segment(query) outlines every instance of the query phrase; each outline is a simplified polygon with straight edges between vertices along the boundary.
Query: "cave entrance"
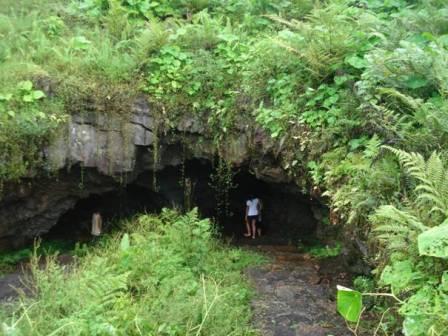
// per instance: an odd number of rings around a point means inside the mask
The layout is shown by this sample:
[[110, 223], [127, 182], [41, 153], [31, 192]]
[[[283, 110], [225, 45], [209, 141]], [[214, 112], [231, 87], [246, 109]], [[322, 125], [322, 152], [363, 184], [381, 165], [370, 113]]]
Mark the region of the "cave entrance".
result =
[[43, 237], [49, 239], [76, 240], [85, 241], [91, 239], [90, 235], [92, 215], [95, 211], [99, 211], [102, 215], [106, 232], [110, 231], [117, 223], [119, 219], [130, 217], [137, 213], [146, 212], [159, 212], [163, 207], [168, 205], [167, 200], [151, 190], [134, 184], [130, 184], [125, 186], [119, 186], [115, 189], [104, 193], [94, 193], [85, 198], [78, 200], [73, 208], [69, 210], [60, 217], [57, 224]]
[[289, 243], [296, 242], [303, 237], [312, 235], [315, 231], [316, 227], [316, 221], [313, 215], [311, 201], [299, 192], [296, 187], [288, 184], [271, 183], [260, 180], [246, 170], [241, 170], [234, 178], [235, 184], [235, 188], [230, 191], [230, 217], [223, 220], [223, 230], [226, 235], [235, 234], [241, 236], [245, 230], [244, 222], [245, 210], [245, 206], [248, 198], [253, 195], [261, 199], [263, 205], [262, 214], [262, 220], [263, 236], [273, 243]]
[[139, 175], [128, 184], [103, 193], [92, 193], [88, 197], [78, 200], [74, 207], [61, 216], [58, 222], [47, 235], [52, 238], [64, 238], [81, 240], [90, 238], [91, 214], [96, 210], [100, 211], [104, 219], [106, 231], [113, 227], [114, 219], [128, 217], [140, 212], [158, 212], [163, 207], [175, 207], [182, 210], [194, 206], [198, 207], [201, 216], [215, 218], [220, 232], [225, 236], [230, 236], [241, 239], [245, 230], [244, 218], [246, 201], [251, 194], [261, 199], [263, 203], [263, 236], [271, 243], [282, 243], [295, 242], [299, 239], [313, 234], [316, 228], [316, 221], [313, 215], [312, 207], [317, 206], [301, 193], [295, 185], [268, 182], [257, 179], [245, 166], [233, 171], [232, 188], [228, 188], [225, 216], [220, 209], [218, 193], [220, 186], [216, 186], [213, 177], [217, 171], [209, 161], [203, 160], [190, 160], [183, 165], [165, 168], [156, 174], [157, 180], [157, 191], [154, 191], [154, 174], [150, 171], [145, 171]]
[[[277, 183], [262, 181], [249, 172], [248, 167], [241, 167], [233, 171], [232, 186], [228, 191], [226, 210], [220, 209], [219, 195], [217, 191], [221, 187], [216, 185], [215, 180], [212, 176], [217, 174], [217, 169], [207, 160], [190, 160], [182, 166], [166, 168], [157, 174], [158, 184], [162, 198], [167, 200], [173, 206], [184, 209], [186, 203], [197, 206], [202, 217], [215, 218], [219, 229], [225, 236], [242, 237], [245, 230], [244, 220], [246, 201], [250, 195], [254, 195], [262, 200], [263, 204], [262, 214], [264, 235], [269, 238], [269, 242], [276, 243], [296, 242], [304, 237], [312, 236], [316, 229], [317, 223], [312, 210], [322, 206], [302, 194], [297, 186], [292, 184]], [[133, 183], [143, 187], [148, 187], [152, 177], [152, 172], [144, 172]], [[186, 195], [185, 189], [189, 190]]]

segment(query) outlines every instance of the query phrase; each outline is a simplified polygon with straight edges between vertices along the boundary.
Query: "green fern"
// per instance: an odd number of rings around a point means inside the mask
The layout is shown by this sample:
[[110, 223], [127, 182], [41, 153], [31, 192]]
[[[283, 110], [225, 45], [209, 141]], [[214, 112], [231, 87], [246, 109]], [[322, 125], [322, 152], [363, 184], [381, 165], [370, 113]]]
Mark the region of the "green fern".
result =
[[407, 247], [406, 246], [409, 242], [416, 241], [418, 234], [427, 230], [427, 228], [418, 217], [412, 214], [410, 210], [398, 210], [396, 207], [389, 205], [379, 207], [371, 219], [375, 226], [373, 230], [376, 234], [377, 239], [383, 242], [389, 250], [400, 250]]
[[371, 219], [374, 225], [373, 231], [376, 235], [377, 239], [383, 242], [389, 250], [406, 249], [406, 243], [416, 243], [418, 235], [441, 223], [448, 215], [448, 173], [439, 154], [435, 152], [426, 161], [420, 153], [410, 153], [384, 145], [384, 147], [396, 155], [400, 163], [410, 177], [416, 180], [416, 185], [414, 189], [414, 197], [406, 202], [409, 204], [401, 210], [392, 205], [387, 205], [379, 207]]
[[127, 285], [128, 273], [117, 273], [111, 266], [107, 264], [105, 258], [99, 258], [93, 261], [93, 264], [96, 271], [95, 273], [87, 273], [83, 284], [86, 288], [85, 292], [92, 298], [96, 299], [99, 304], [99, 308], [112, 305], [115, 301], [127, 291]]
[[389, 97], [389, 98], [393, 98], [404, 104], [406, 106], [412, 110], [416, 111], [422, 107], [422, 101], [411, 97], [408, 95], [404, 94], [396, 89], [394, 88], [381, 87], [377, 89], [378, 93], [383, 94]]
[[[448, 215], [448, 172], [439, 154], [435, 151], [426, 161], [420, 153], [411, 153], [389, 147], [384, 147], [396, 155], [401, 165], [410, 178], [414, 180], [415, 186], [409, 196], [401, 201], [401, 206], [388, 205], [380, 206], [370, 218], [374, 227], [373, 232], [375, 238], [383, 244], [386, 253], [382, 253], [385, 262], [379, 271], [381, 282], [391, 288], [394, 295], [405, 294], [400, 303], [401, 307], [398, 312], [405, 318], [403, 324], [406, 335], [426, 335], [431, 325], [437, 330], [444, 331], [446, 320], [443, 315], [447, 308], [446, 302], [443, 298], [446, 285], [446, 262], [448, 255], [447, 239], [448, 235], [447, 219]], [[431, 299], [441, 304], [429, 303]], [[442, 332], [436, 335], [446, 334]]]
[[390, 147], [385, 146], [383, 147], [394, 153], [398, 158], [401, 164], [411, 177], [415, 178], [419, 184], [415, 187], [416, 197], [416, 204], [421, 211], [426, 211], [430, 214], [434, 213], [438, 213], [444, 216], [448, 216], [448, 170], [445, 169], [443, 162], [440, 156], [437, 152], [433, 152], [427, 162], [420, 153], [408, 153], [404, 151]]
[[322, 8], [316, 7], [307, 17], [307, 21], [290, 20], [286, 20], [278, 16], [270, 15], [266, 15], [269, 19], [287, 27], [290, 31], [287, 37], [281, 36], [273, 38], [272, 41], [276, 44], [297, 56], [302, 60], [306, 69], [316, 78], [323, 78], [332, 72], [332, 67], [336, 64], [343, 62], [344, 58], [353, 51], [358, 43], [362, 43], [362, 34], [356, 34], [367, 27], [360, 26], [353, 11], [346, 11], [344, 6], [338, 3], [332, 3]]

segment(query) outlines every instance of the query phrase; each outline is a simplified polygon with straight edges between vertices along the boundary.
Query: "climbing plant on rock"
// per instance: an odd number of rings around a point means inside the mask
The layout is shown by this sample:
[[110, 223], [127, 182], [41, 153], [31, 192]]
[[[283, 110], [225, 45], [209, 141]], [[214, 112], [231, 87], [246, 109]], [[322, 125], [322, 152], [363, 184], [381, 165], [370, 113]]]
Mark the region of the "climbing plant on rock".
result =
[[216, 207], [217, 215], [218, 219], [223, 219], [232, 215], [230, 211], [230, 198], [229, 194], [231, 190], [237, 187], [237, 186], [234, 182], [235, 171], [231, 163], [223, 158], [219, 157], [216, 166], [214, 167], [214, 171], [210, 176], [210, 185], [214, 191], [215, 198], [216, 202]]

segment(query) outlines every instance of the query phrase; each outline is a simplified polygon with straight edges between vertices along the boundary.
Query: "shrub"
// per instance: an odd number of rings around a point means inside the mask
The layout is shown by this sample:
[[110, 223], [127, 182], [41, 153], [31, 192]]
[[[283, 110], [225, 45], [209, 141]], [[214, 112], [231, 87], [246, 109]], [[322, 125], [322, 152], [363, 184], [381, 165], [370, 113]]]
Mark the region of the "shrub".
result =
[[124, 234], [118, 233], [102, 240], [96, 249], [92, 249], [69, 268], [57, 264], [54, 257], [47, 257], [44, 268], [39, 266], [39, 258], [36, 254], [33, 259], [33, 280], [30, 285], [34, 293], [32, 297], [22, 296], [15, 310], [2, 324], [3, 332], [30, 336], [55, 333], [67, 335], [114, 335], [118, 334], [135, 335], [145, 334], [170, 335], [251, 335], [249, 301], [251, 292], [240, 271], [250, 264], [260, 261], [259, 257], [237, 249], [224, 246], [216, 240], [214, 230], [210, 221], [198, 219], [196, 210], [182, 216], [170, 210], [164, 210], [160, 216], [140, 215], [124, 224]]
[[442, 335], [446, 333], [448, 322], [445, 312], [448, 308], [447, 293], [447, 275], [446, 275], [448, 252], [446, 248], [448, 205], [448, 175], [447, 170], [439, 154], [433, 153], [427, 161], [419, 154], [390, 149], [397, 155], [402, 166], [412, 179], [413, 189], [408, 198], [402, 201], [398, 206], [388, 205], [380, 206], [372, 217], [375, 237], [381, 242], [384, 249], [381, 254], [385, 260], [384, 265], [380, 269], [380, 284], [390, 289], [393, 294], [401, 299], [399, 313], [404, 317], [403, 328], [404, 334], [409, 336], [432, 335]]

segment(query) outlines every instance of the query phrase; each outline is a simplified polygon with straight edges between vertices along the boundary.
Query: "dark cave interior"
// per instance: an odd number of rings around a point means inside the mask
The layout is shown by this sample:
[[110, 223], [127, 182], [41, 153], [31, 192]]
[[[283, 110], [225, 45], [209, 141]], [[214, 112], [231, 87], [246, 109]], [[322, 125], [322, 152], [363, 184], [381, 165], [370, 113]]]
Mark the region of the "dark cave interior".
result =
[[[141, 174], [129, 184], [117, 186], [115, 190], [102, 193], [92, 193], [86, 198], [80, 199], [74, 207], [61, 216], [58, 222], [44, 237], [52, 238], [78, 240], [88, 240], [92, 213], [97, 210], [103, 215], [105, 232], [116, 228], [117, 219], [129, 217], [139, 212], [158, 212], [164, 207], [174, 207], [183, 209], [186, 202], [197, 207], [202, 217], [217, 218], [217, 210], [216, 193], [210, 177], [215, 171], [213, 165], [208, 161], [195, 159], [187, 162], [183, 166], [167, 167], [157, 173], [157, 192], [153, 191], [153, 172], [147, 170]], [[227, 216], [222, 216], [216, 221], [219, 231], [225, 236], [240, 238], [244, 231], [244, 217], [246, 200], [251, 194], [261, 199], [263, 203], [263, 235], [285, 243], [295, 243], [300, 237], [313, 235], [316, 229], [317, 222], [313, 215], [312, 207], [322, 207], [316, 202], [311, 200], [300, 192], [297, 187], [291, 184], [270, 183], [258, 179], [245, 168], [241, 166], [234, 174], [232, 181], [234, 186], [228, 193], [228, 209]], [[189, 180], [192, 192], [186, 193], [181, 181]]]

